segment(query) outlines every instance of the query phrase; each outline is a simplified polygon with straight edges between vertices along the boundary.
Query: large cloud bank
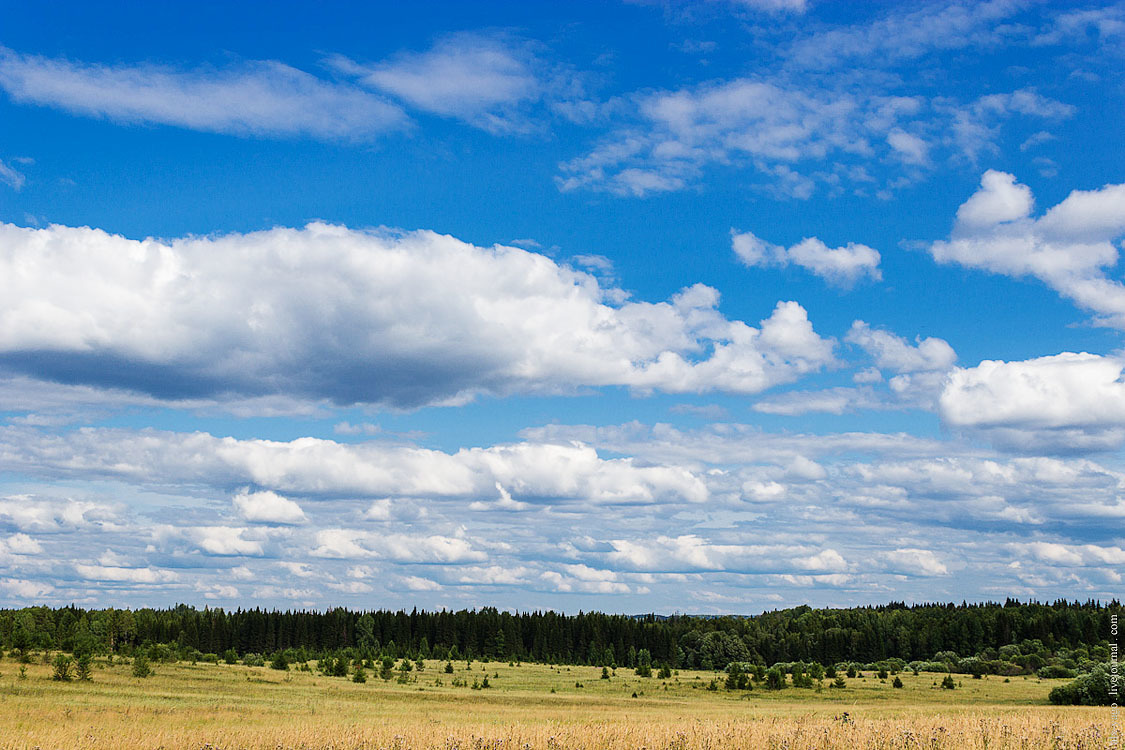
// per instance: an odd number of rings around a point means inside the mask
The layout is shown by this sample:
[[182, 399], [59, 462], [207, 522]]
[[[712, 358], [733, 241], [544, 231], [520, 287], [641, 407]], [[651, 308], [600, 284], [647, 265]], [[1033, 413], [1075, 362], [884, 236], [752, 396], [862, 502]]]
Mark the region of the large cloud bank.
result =
[[345, 404], [372, 403], [400, 407], [463, 402], [480, 393], [561, 393], [584, 387], [622, 386], [645, 391], [757, 393], [833, 362], [833, 341], [817, 336], [800, 304], [781, 301], [758, 328], [726, 318], [718, 310], [719, 292], [702, 285], [690, 286], [664, 303], [628, 301], [626, 293], [542, 255], [510, 247], [481, 248], [431, 232], [398, 233], [363, 231], [312, 223], [304, 229], [277, 229], [250, 234], [136, 241], [93, 229], [56, 226], [38, 230], [0, 225], [0, 368], [9, 373], [77, 385], [126, 389], [166, 399], [284, 396]]

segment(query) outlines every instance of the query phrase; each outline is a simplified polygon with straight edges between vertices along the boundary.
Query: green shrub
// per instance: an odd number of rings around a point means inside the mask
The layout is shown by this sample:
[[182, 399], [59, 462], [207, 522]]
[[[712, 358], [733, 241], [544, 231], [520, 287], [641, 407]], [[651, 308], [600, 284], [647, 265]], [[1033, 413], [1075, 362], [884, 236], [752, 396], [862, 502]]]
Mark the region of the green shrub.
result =
[[956, 688], [956, 685], [953, 679], [952, 674], [947, 674], [943, 680], [941, 684], [941, 688], [944, 689], [952, 690]]
[[1105, 666], [1098, 664], [1089, 673], [1081, 675], [1068, 684], [1054, 688], [1048, 695], [1050, 702], [1061, 705], [1077, 705], [1100, 706], [1109, 705], [1113, 702], [1110, 692], [1110, 672]]
[[1037, 672], [1038, 677], [1045, 679], [1074, 678], [1078, 675], [1074, 669], [1069, 669], [1062, 665], [1058, 664], [1051, 664], [1041, 667]]

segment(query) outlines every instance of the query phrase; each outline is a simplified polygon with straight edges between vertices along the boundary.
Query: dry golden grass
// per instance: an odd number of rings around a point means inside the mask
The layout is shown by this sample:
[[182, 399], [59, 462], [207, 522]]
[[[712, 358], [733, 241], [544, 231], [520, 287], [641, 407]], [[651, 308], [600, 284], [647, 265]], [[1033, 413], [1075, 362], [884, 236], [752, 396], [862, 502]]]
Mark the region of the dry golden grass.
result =
[[[53, 683], [48, 665], [29, 665], [26, 679], [18, 679], [18, 664], [0, 663], [0, 748], [198, 748], [334, 748], [338, 750], [409, 748], [520, 750], [534, 748], [685, 750], [689, 748], [885, 749], [1108, 748], [1109, 709], [1048, 706], [1045, 696], [1057, 681], [1015, 678], [964, 679], [958, 691], [935, 689], [933, 675], [903, 675], [905, 689], [896, 690], [873, 678], [850, 680], [846, 690], [729, 693], [704, 690], [713, 673], [685, 672], [670, 680], [641, 679], [621, 669], [613, 680], [599, 680], [600, 669], [586, 667], [556, 668], [540, 665], [475, 664], [470, 672], [461, 661], [455, 675], [444, 674], [436, 661], [406, 686], [373, 678], [366, 685], [308, 673], [222, 665], [156, 665], [157, 675], [143, 680], [132, 677], [128, 665], [98, 665], [92, 683]], [[451, 677], [478, 679], [487, 674], [493, 687], [485, 691], [450, 687]], [[851, 723], [836, 718], [848, 711]]]

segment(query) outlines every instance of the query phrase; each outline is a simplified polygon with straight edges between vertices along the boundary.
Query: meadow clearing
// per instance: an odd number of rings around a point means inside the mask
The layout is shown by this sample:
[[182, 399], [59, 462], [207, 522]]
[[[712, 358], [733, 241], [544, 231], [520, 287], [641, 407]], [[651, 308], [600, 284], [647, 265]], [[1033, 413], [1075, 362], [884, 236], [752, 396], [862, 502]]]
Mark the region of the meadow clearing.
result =
[[[864, 679], [850, 679], [845, 689], [800, 689], [737, 691], [705, 689], [717, 673], [682, 670], [669, 679], [642, 678], [622, 668], [610, 679], [601, 679], [601, 668], [491, 662], [456, 663], [454, 674], [444, 673], [444, 662], [430, 660], [404, 684], [371, 676], [365, 684], [305, 671], [204, 663], [158, 664], [152, 677], [136, 678], [127, 663], [96, 660], [92, 682], [51, 680], [52, 666], [39, 662], [24, 666], [6, 660], [0, 664], [0, 749], [13, 748], [332, 748], [336, 750], [430, 748], [472, 750], [542, 748], [643, 748], [647, 750], [701, 748], [950, 748], [1111, 748], [1110, 708], [1054, 707], [1046, 701], [1050, 689], [1066, 680], [988, 676], [978, 680], [959, 675], [957, 690], [939, 689], [941, 675], [903, 673], [900, 690], [868, 673]], [[488, 676], [489, 689], [470, 688]]]

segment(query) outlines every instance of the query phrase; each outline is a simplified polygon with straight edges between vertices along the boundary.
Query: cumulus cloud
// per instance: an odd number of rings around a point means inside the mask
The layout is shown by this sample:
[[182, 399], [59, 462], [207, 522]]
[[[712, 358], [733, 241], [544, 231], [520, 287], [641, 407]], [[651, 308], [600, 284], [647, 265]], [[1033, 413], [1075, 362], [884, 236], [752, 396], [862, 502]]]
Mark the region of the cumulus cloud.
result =
[[244, 489], [234, 496], [233, 503], [238, 512], [248, 521], [281, 524], [296, 524], [303, 523], [306, 519], [304, 512], [297, 503], [270, 491], [251, 492]]
[[948, 574], [948, 569], [933, 551], [924, 549], [902, 548], [889, 551], [884, 557], [889, 569], [896, 571], [915, 575], [928, 576], [943, 576]]
[[604, 594], [627, 594], [632, 591], [628, 584], [619, 580], [618, 573], [612, 570], [596, 569], [583, 564], [565, 565], [559, 570], [550, 570], [540, 573], [539, 580], [555, 591], [564, 592], [582, 592]]
[[845, 338], [848, 343], [855, 344], [872, 356], [878, 368], [901, 374], [934, 371], [944, 372], [951, 368], [958, 357], [946, 340], [933, 337], [917, 337], [913, 345], [901, 337], [889, 331], [873, 328], [864, 321], [856, 320]]
[[42, 602], [44, 598], [51, 595], [54, 591], [54, 586], [44, 581], [13, 578], [0, 578], [0, 590], [7, 592], [12, 596], [27, 601]]
[[1115, 241], [1125, 234], [1125, 185], [1106, 185], [1096, 190], [1071, 192], [1067, 198], [1037, 218], [1032, 217], [1034, 202], [1030, 189], [1016, 182], [1015, 175], [989, 170], [983, 175], [980, 189], [959, 208], [950, 239], [933, 243], [929, 251], [938, 263], [950, 263], [1016, 277], [1035, 277], [1082, 308], [1095, 313], [1095, 322], [1125, 330], [1125, 285], [1105, 273], [1118, 263], [1118, 249]]
[[176, 527], [167, 524], [154, 527], [151, 533], [154, 549], [173, 551], [185, 548], [216, 556], [260, 556], [264, 554], [265, 535], [244, 527], [212, 526]]
[[315, 536], [315, 547], [310, 553], [313, 557], [344, 559], [382, 558], [399, 562], [448, 564], [486, 560], [486, 554], [476, 548], [465, 538], [439, 535], [415, 536], [398, 533], [383, 534], [356, 529], [339, 528], [318, 531]]
[[814, 552], [810, 547], [785, 547], [777, 545], [750, 545], [716, 544], [695, 535], [690, 534], [674, 537], [660, 536], [648, 543], [625, 539], [615, 539], [611, 541], [613, 549], [607, 556], [608, 561], [636, 570], [651, 571], [697, 571], [780, 572], [788, 570], [839, 571], [847, 569], [847, 562], [835, 549], [826, 549]]
[[[874, 328], [865, 322], [856, 320], [844, 340], [861, 348], [875, 361], [876, 369], [859, 371], [855, 377], [858, 387], [835, 387], [814, 391], [792, 391], [756, 401], [753, 407], [758, 412], [791, 416], [817, 412], [840, 414], [861, 410], [932, 409], [958, 356], [946, 340], [934, 337], [917, 337], [913, 344], [890, 331]], [[893, 373], [882, 389], [872, 384], [885, 382], [881, 370]]]
[[[260, 442], [152, 432], [7, 429], [0, 447], [0, 469], [17, 474], [28, 484], [81, 476], [85, 496], [122, 498], [116, 530], [29, 522], [40, 531], [0, 528], [6, 577], [53, 586], [51, 600], [74, 601], [103, 586], [131, 602], [182, 601], [185, 594], [228, 601], [223, 585], [270, 598], [293, 596], [311, 606], [362, 602], [365, 595], [416, 590], [463, 595], [466, 586], [491, 585], [505, 604], [539, 593], [572, 595], [584, 603], [615, 595], [620, 606], [675, 608], [685, 587], [704, 589], [741, 601], [759, 601], [761, 590], [846, 587], [875, 598], [924, 586], [936, 596], [989, 596], [987, 588], [1019, 577], [1029, 595], [1044, 595], [1060, 575], [1075, 576], [1093, 593], [1102, 592], [1099, 553], [1113, 560], [1114, 532], [1125, 515], [1125, 472], [1085, 459], [1006, 456], [959, 441], [873, 433], [809, 435], [764, 432], [752, 426], [720, 424], [685, 432], [666, 425], [627, 424], [583, 433], [598, 449], [629, 458], [601, 479], [590, 479], [601, 463], [582, 464], [594, 450], [571, 441], [578, 428], [542, 427], [517, 461], [504, 450], [481, 449], [417, 454], [426, 460], [395, 471], [386, 468], [414, 450], [405, 445], [338, 445], [328, 441]], [[206, 488], [226, 485], [233, 496], [248, 485], [317, 504], [304, 524], [278, 528], [216, 519], [193, 498], [223, 496]], [[662, 470], [697, 481], [704, 504], [676, 491], [648, 496], [629, 485], [658, 474], [634, 474], [631, 470]], [[280, 481], [306, 483], [300, 491], [263, 484], [229, 468], [258, 449], [254, 459]], [[493, 507], [466, 514], [472, 501], [496, 502], [497, 484], [527, 506], [516, 514]], [[40, 544], [42, 552], [18, 556], [9, 547], [14, 531]], [[1005, 545], [1022, 539], [1066, 546], [1013, 554]], [[590, 502], [599, 481], [609, 481], [608, 507]], [[1075, 535], [1041, 539], [1033, 534], [1074, 528]], [[395, 451], [387, 465], [364, 465], [388, 449]], [[354, 489], [365, 482], [387, 491], [368, 495]], [[1022, 563], [1019, 572], [1007, 571], [1013, 557]], [[4, 588], [6, 600], [27, 601]], [[166, 524], [152, 534], [153, 517]], [[417, 510], [404, 520], [403, 504]], [[475, 467], [461, 474], [448, 466]], [[364, 516], [373, 501], [379, 512]]]
[[832, 284], [847, 288], [852, 286], [864, 276], [877, 282], [883, 278], [879, 269], [880, 254], [874, 249], [862, 244], [850, 243], [842, 247], [830, 248], [817, 238], [806, 238], [787, 249], [764, 241], [750, 232], [740, 233], [732, 229], [732, 247], [738, 259], [746, 266], [783, 267], [792, 264], [804, 268]]
[[118, 478], [141, 483], [175, 482], [219, 487], [252, 484], [277, 492], [334, 496], [403, 497], [493, 497], [498, 483], [512, 496], [530, 499], [617, 504], [668, 502], [704, 502], [708, 496], [706, 485], [690, 469], [672, 465], [642, 466], [627, 458], [601, 459], [593, 447], [579, 443], [521, 443], [462, 449], [452, 453], [401, 445], [335, 443], [324, 439], [302, 438], [287, 442], [219, 438], [203, 433], [136, 432], [87, 428], [58, 436], [47, 436], [24, 429], [0, 428], [0, 449], [6, 467], [70, 476]]
[[149, 567], [141, 568], [116, 567], [100, 565], [76, 564], [74, 568], [79, 577], [92, 581], [139, 584], [158, 584], [179, 581], [179, 575], [173, 571]]
[[120, 527], [120, 506], [115, 507], [105, 503], [82, 500], [60, 500], [22, 495], [0, 497], [0, 520], [9, 524], [22, 531], [55, 533], [68, 530], [89, 529], [113, 530]]
[[224, 69], [200, 68], [188, 71], [146, 64], [101, 65], [18, 53], [0, 46], [0, 85], [14, 101], [60, 108], [76, 114], [130, 123], [157, 123], [204, 131], [248, 135], [285, 136], [307, 135], [318, 138], [365, 138], [405, 126], [406, 118], [400, 108], [357, 86], [324, 80], [277, 61], [253, 61]]
[[1065, 352], [1057, 355], [1012, 362], [986, 360], [975, 367], [954, 370], [940, 396], [940, 412], [944, 421], [951, 426], [978, 431], [1000, 444], [1025, 450], [1042, 450], [1068, 452], [1114, 448], [1125, 442], [1125, 384], [1122, 380], [1125, 359], [1092, 354]]
[[757, 329], [718, 312], [719, 294], [709, 286], [693, 285], [664, 303], [623, 302], [620, 290], [602, 288], [593, 276], [559, 265], [542, 255], [508, 247], [480, 248], [429, 232], [397, 233], [356, 231], [320, 223], [306, 227], [218, 237], [134, 241], [91, 229], [54, 226], [39, 230], [0, 225], [0, 364], [10, 373], [71, 384], [128, 389], [164, 399], [278, 396], [405, 407], [466, 401], [478, 393], [569, 392], [582, 387], [623, 386], [643, 391], [753, 393], [794, 380], [831, 362], [833, 341], [817, 336], [799, 304], [784, 301]]
[[1036, 541], [1024, 543], [1012, 543], [1006, 546], [1013, 552], [1022, 557], [1030, 557], [1048, 563], [1067, 567], [1096, 566], [1119, 567], [1125, 563], [1125, 550], [1118, 546], [1080, 545], [1051, 542]]
[[0, 539], [0, 556], [6, 551], [12, 554], [24, 556], [29, 555], [36, 555], [43, 552], [43, 548], [37, 540], [23, 533], [18, 533], [10, 536], [6, 539]]
[[402, 585], [408, 590], [418, 592], [441, 590], [442, 586], [435, 581], [417, 576], [405, 576], [401, 578]]
[[496, 565], [488, 566], [468, 566], [459, 569], [456, 579], [457, 584], [478, 585], [518, 585], [527, 583], [527, 577], [530, 571], [528, 568], [521, 566], [511, 567]]

